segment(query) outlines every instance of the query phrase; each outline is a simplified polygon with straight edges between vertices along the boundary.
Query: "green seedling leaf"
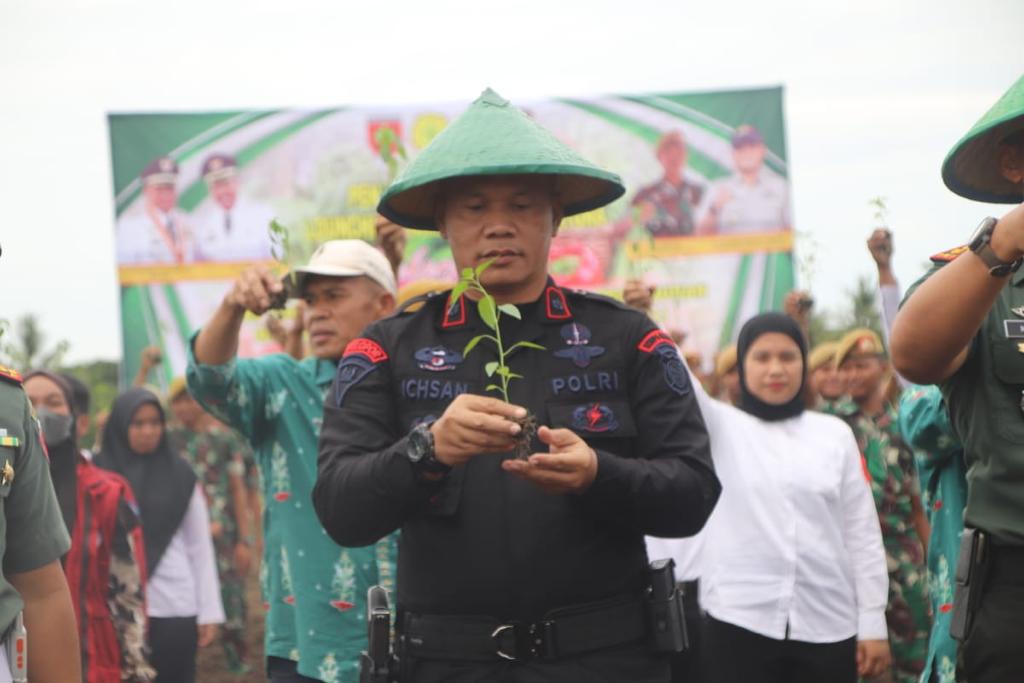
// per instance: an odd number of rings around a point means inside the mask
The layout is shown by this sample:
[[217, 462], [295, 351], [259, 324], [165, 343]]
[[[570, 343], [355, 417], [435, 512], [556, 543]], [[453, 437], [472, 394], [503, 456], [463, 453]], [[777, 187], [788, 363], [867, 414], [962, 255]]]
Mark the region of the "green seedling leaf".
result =
[[466, 357], [477, 345], [481, 340], [488, 339], [496, 342], [496, 340], [493, 336], [489, 335], [478, 335], [470, 340], [466, 345], [463, 352], [463, 357]]
[[485, 366], [485, 372], [488, 377], [493, 376], [495, 372], [499, 369], [499, 364], [496, 360], [491, 362], [488, 362]]
[[478, 265], [474, 270], [475, 275], [477, 278], [488, 268], [494, 263], [495, 259], [492, 258]]
[[461, 270], [461, 279], [470, 281], [474, 278], [474, 273], [473, 268], [467, 267]]
[[505, 377], [509, 377], [512, 371], [506, 366], [502, 365], [496, 368], [496, 373], [500, 376]]
[[546, 350], [546, 347], [532, 342], [526, 341], [521, 341], [516, 343], [511, 347], [510, 346], [509, 352], [518, 347], [529, 348], [539, 350]]
[[461, 281], [456, 284], [451, 293], [450, 298], [452, 300], [457, 300], [470, 287], [470, 283], [465, 281]]
[[489, 384], [485, 389], [485, 391], [497, 391], [501, 393], [502, 389], [499, 385], [493, 384]]
[[499, 310], [503, 313], [512, 317], [518, 320], [522, 320], [521, 315], [518, 309], [515, 305], [511, 304], [504, 304], [499, 306]]
[[511, 373], [508, 375], [508, 379], [512, 379], [523, 378], [523, 376], [515, 373]]
[[479, 300], [477, 305], [479, 314], [484, 323], [493, 330], [497, 330], [497, 308], [494, 298], [490, 295], [486, 295]]

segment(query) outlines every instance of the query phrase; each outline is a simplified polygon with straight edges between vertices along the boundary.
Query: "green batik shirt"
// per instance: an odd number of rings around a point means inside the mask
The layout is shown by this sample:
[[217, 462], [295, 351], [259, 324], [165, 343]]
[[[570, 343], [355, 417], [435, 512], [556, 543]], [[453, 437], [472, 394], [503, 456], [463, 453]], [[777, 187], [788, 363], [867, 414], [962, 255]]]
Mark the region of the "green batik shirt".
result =
[[315, 480], [323, 401], [334, 377], [336, 363], [311, 357], [299, 362], [285, 354], [231, 361], [222, 365], [198, 364], [191, 349], [194, 337], [188, 351], [187, 381], [190, 392], [205, 408], [245, 436], [253, 448], [262, 479], [264, 500], [264, 555], [260, 573], [266, 611], [265, 655], [297, 661], [299, 674], [329, 683], [358, 681], [358, 655], [366, 646], [365, 596], [370, 585], [380, 584], [394, 592], [395, 541], [393, 536], [365, 548], [340, 548], [326, 535], [313, 510], [311, 495]]
[[922, 488], [922, 499], [931, 527], [927, 559], [930, 598], [933, 616], [926, 666], [921, 678], [921, 683], [955, 683], [956, 643], [950, 635], [954, 585], [954, 573], [963, 527], [962, 517], [966, 498], [966, 472], [961, 445], [954, 433], [939, 389], [935, 386], [912, 386], [902, 394], [899, 411], [900, 431], [913, 450]]
[[871, 417], [863, 413], [851, 400], [840, 400], [834, 406], [835, 413], [848, 423], [856, 436], [877, 509], [886, 554], [890, 583], [889, 603], [886, 614], [893, 660], [893, 680], [897, 683], [916, 683], [925, 663], [930, 622], [924, 551], [913, 522], [913, 497], [920, 495], [913, 454], [900, 435], [896, 411], [888, 406], [880, 416]]
[[[1024, 388], [1024, 308], [1024, 267], [1010, 277], [970, 344], [966, 361], [952, 377], [940, 383], [955, 431], [962, 441], [969, 482], [965, 515], [966, 525], [988, 531], [1001, 542], [1024, 546], [1024, 449], [1024, 416], [1021, 405]], [[905, 298], [912, 295], [917, 286], [945, 264], [937, 264], [910, 289]], [[968, 253], [961, 257], [977, 258]]]

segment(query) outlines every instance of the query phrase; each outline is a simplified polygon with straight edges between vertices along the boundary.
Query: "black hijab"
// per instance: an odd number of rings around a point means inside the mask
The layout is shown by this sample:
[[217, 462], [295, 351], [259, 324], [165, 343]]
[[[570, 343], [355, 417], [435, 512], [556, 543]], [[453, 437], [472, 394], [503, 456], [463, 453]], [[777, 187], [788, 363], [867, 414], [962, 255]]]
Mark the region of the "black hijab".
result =
[[[757, 315], [746, 322], [739, 334], [737, 345], [737, 353], [741, 395], [738, 407], [760, 419], [767, 421], [779, 421], [798, 416], [804, 411], [805, 406], [803, 394], [807, 376], [807, 352], [806, 343], [802, 331], [793, 319], [781, 313], [770, 312]], [[768, 404], [753, 395], [748, 388], [744, 372], [746, 357], [751, 347], [758, 338], [764, 334], [773, 332], [780, 333], [792, 338], [800, 350], [803, 367], [800, 389], [789, 402], [779, 405]]]
[[[114, 402], [103, 433], [102, 450], [94, 459], [97, 465], [125, 476], [131, 486], [140, 510], [148, 572], [153, 575], [169, 543], [184, 517], [196, 484], [197, 478], [188, 462], [172, 451], [168, 444], [165, 415], [157, 397], [149, 391], [141, 388], [132, 388], [119, 395]], [[128, 432], [129, 426], [136, 412], [146, 404], [154, 405], [159, 412], [163, 433], [156, 449], [150, 454], [137, 454], [129, 447]]]
[[44, 377], [58, 386], [62, 393], [68, 406], [72, 422], [69, 437], [59, 444], [47, 445], [51, 478], [58, 501], [64, 523], [69, 534], [73, 534], [73, 530], [77, 514], [77, 467], [79, 454], [76, 431], [76, 417], [71, 387], [63, 377], [45, 370], [33, 370], [24, 376], [24, 381], [37, 377]]

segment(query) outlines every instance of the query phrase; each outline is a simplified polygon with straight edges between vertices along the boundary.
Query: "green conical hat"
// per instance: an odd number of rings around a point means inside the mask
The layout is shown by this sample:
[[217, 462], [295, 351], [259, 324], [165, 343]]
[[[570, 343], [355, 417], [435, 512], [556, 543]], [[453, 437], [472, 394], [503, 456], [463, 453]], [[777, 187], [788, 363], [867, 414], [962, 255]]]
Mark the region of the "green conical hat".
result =
[[587, 161], [491, 89], [487, 89], [464, 113], [437, 136], [385, 191], [378, 206], [378, 212], [396, 223], [407, 227], [432, 230], [438, 229], [434, 217], [436, 196], [442, 180], [456, 177], [510, 174], [544, 174], [557, 176], [556, 186], [564, 206], [564, 215], [569, 216], [604, 206], [624, 194], [625, 189], [618, 175], [601, 169]]
[[1020, 203], [1024, 197], [1024, 188], [1009, 181], [1001, 174], [998, 163], [998, 149], [1000, 142], [1010, 135], [1024, 130], [1024, 76], [1022, 76], [952, 149], [943, 163], [942, 176], [945, 183], [953, 192], [970, 199], [996, 203]]

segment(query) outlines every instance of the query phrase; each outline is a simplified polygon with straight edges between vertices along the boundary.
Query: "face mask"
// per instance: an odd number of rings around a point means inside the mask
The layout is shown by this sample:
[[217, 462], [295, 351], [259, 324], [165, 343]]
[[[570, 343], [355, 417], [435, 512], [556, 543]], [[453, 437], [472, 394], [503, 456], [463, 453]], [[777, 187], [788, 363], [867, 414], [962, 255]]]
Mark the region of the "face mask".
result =
[[70, 439], [74, 420], [71, 415], [64, 415], [56, 413], [42, 406], [36, 411], [47, 447], [52, 448], [61, 444]]

